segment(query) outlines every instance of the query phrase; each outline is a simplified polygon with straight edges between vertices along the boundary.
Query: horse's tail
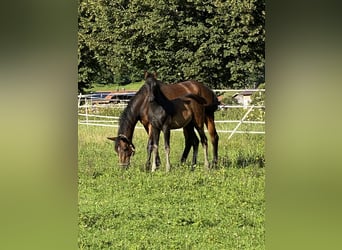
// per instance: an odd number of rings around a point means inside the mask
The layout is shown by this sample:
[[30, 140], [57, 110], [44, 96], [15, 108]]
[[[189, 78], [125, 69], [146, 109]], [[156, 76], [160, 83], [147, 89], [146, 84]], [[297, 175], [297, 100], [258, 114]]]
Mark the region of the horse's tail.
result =
[[217, 97], [213, 91], [212, 93], [212, 102], [206, 105], [205, 106], [205, 112], [208, 113], [213, 113], [218, 110], [219, 105], [220, 103]]
[[207, 103], [205, 99], [203, 97], [193, 94], [189, 94], [185, 95], [185, 97], [192, 98], [193, 99], [200, 104], [206, 106], [206, 102]]

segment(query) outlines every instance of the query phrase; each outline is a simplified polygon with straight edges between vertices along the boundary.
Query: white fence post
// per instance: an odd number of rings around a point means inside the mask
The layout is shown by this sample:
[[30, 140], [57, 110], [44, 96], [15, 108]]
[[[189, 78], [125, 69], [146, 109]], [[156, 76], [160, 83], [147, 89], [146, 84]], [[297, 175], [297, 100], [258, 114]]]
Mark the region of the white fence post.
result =
[[247, 117], [250, 112], [251, 112], [254, 107], [254, 106], [253, 104], [250, 108], [242, 118], [240, 121], [229, 136], [228, 139], [228, 140], [232, 137], [239, 127]]
[[88, 127], [88, 103], [86, 97], [85, 100], [85, 108], [86, 122], [86, 123]]

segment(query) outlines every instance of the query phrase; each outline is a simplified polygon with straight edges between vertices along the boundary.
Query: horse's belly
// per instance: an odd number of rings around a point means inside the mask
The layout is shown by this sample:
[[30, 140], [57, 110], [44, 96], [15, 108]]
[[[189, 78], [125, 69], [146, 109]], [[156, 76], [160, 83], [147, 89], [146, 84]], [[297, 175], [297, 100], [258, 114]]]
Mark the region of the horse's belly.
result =
[[176, 117], [172, 117], [172, 120], [170, 124], [170, 128], [173, 129], [177, 129], [185, 127], [191, 120], [192, 119], [184, 119], [184, 117], [174, 116]]

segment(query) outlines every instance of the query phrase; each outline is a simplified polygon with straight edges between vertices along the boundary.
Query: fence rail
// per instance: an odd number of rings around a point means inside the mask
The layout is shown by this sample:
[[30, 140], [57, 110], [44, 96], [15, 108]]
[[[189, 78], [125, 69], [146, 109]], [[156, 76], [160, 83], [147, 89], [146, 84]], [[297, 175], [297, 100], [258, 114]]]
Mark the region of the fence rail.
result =
[[[128, 100], [121, 100], [121, 103], [107, 103], [103, 104], [97, 103], [92, 103], [91, 98], [87, 102], [88, 95], [79, 95], [78, 98], [78, 124], [83, 125], [92, 126], [111, 127], [118, 128], [120, 116], [97, 114], [102, 112], [104, 110], [109, 110], [114, 108], [118, 110], [123, 110], [127, 106]], [[256, 134], [265, 135], [265, 121], [246, 120], [251, 112], [256, 109], [264, 109], [266, 106], [258, 105], [221, 105], [220, 107], [221, 111], [218, 112], [227, 112], [227, 110], [236, 109], [243, 109], [244, 111], [241, 119], [229, 119], [229, 117], [224, 117], [228, 119], [220, 119], [214, 121], [217, 126], [217, 133], [230, 133], [227, 139], [231, 139], [234, 134]], [[232, 92], [250, 91], [257, 92], [264, 92], [264, 89], [245, 89], [241, 90], [214, 90], [215, 93]], [[247, 128], [239, 130], [242, 126], [248, 126], [246, 125], [254, 126], [258, 126], [258, 129], [252, 128], [251, 129]], [[236, 126], [233, 128], [229, 128], [225, 127], [224, 128], [225, 124], [233, 124]], [[145, 129], [139, 122], [136, 126], [137, 129]], [[82, 105], [80, 99], [83, 98], [84, 102]], [[182, 131], [182, 129], [178, 129], [177, 131]]]

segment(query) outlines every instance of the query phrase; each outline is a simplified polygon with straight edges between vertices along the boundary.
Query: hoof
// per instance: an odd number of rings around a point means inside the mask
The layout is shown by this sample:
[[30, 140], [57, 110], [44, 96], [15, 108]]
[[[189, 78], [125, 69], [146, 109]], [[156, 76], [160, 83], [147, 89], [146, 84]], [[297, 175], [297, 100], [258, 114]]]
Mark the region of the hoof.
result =
[[152, 166], [151, 172], [155, 172], [157, 170], [157, 166]]
[[146, 172], [150, 171], [151, 167], [150, 161], [149, 163], [148, 161], [145, 165], [145, 171], [148, 171]]
[[208, 163], [210, 162], [206, 163], [205, 166], [204, 164], [205, 170], [210, 170], [211, 168], [210, 164]]

